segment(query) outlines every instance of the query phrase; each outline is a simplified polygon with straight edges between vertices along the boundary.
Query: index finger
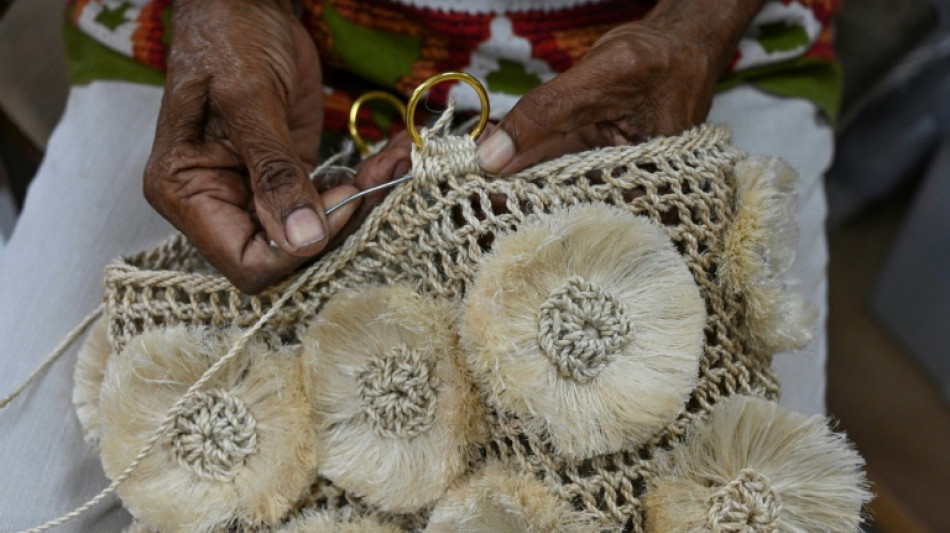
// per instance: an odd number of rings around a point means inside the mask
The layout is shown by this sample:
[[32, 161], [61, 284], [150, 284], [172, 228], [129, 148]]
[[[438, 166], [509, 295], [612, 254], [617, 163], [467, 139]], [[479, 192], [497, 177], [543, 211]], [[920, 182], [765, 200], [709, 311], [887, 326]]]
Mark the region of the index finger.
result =
[[[200, 192], [175, 202], [177, 214], [174, 218], [177, 226], [199, 250], [205, 258], [240, 290], [250, 294], [258, 293], [291, 272], [307, 259], [288, 254], [279, 248], [270, 245], [269, 239], [260, 225], [244, 207], [248, 200], [246, 188], [241, 192], [215, 185], [209, 181], [244, 180], [235, 172], [224, 169], [203, 169], [199, 174], [191, 176], [189, 187]], [[358, 206], [358, 202], [354, 202], [328, 216], [331, 234], [337, 233], [346, 223]], [[339, 201], [358, 191], [352, 186], [341, 186], [327, 191], [325, 195], [328, 201]], [[200, 175], [206, 173], [215, 174], [207, 177]]]

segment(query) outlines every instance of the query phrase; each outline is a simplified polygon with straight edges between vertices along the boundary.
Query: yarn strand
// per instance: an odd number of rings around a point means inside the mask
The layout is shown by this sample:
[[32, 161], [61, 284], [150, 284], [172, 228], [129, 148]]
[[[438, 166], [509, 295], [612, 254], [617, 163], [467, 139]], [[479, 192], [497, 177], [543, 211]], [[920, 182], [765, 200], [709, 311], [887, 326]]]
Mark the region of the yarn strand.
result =
[[[143, 446], [127, 468], [99, 493], [82, 505], [70, 512], [38, 526], [17, 533], [40, 533], [68, 522], [80, 516], [114, 493], [123, 482], [127, 480], [152, 450], [161, 437], [171, 428], [185, 404], [192, 400], [196, 393], [216, 375], [218, 371], [242, 351], [250, 338], [259, 331], [308, 280], [313, 272], [319, 267], [321, 263], [315, 263], [296, 279], [273, 304], [269, 310], [232, 345], [231, 349], [204, 373], [201, 378], [188, 389], [168, 411], [162, 423]], [[69, 334], [54, 351], [27, 379], [22, 385], [0, 404], [0, 408], [21, 393], [23, 389], [64, 352], [67, 347], [104, 311], [101, 304], [95, 311], [84, 319], [82, 323]], [[434, 132], [442, 128], [447, 135], [455, 109], [454, 101], [450, 100], [447, 108], [430, 131]], [[333, 158], [315, 169], [311, 174], [311, 178], [337, 163], [337, 159]]]
[[0, 401], [0, 409], [4, 408], [20, 395], [32, 382], [63, 355], [68, 347], [77, 340], [80, 335], [97, 319], [103, 314], [104, 307], [101, 303], [97, 308], [88, 314], [74, 329], [70, 331], [60, 343], [37, 367], [20, 385]]
[[[161, 437], [170, 429], [183, 406], [229, 362], [243, 350], [247, 343], [283, 306], [300, 288], [309, 278], [311, 273], [320, 265], [317, 263], [310, 267], [292, 283], [267, 312], [232, 345], [231, 349], [203, 374], [168, 411], [161, 425], [143, 446], [138, 454], [124, 471], [113, 480], [111, 484], [81, 506], [58, 518], [17, 533], [40, 533], [68, 522], [82, 515], [117, 490], [122, 483], [127, 480], [152, 450]], [[74, 329], [57, 350], [63, 351], [78, 335]], [[87, 318], [80, 326], [88, 326], [95, 318]], [[101, 314], [102, 310], [101, 306], [95, 313]], [[42, 367], [52, 363], [44, 362]], [[33, 373], [38, 374], [41, 369]], [[27, 379], [34, 379], [34, 375]]]

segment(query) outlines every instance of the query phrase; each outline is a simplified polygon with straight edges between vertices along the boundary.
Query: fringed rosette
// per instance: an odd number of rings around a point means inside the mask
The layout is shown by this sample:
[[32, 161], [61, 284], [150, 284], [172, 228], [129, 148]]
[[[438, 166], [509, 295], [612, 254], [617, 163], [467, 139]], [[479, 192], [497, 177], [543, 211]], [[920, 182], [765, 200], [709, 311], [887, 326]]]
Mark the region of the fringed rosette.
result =
[[318, 425], [317, 438], [321, 451], [321, 474], [343, 488], [361, 495], [368, 501], [390, 511], [414, 512], [433, 503], [455, 479], [462, 475], [475, 456], [475, 445], [484, 438], [483, 409], [459, 354], [455, 312], [447, 303], [423, 296], [403, 284], [335, 295], [303, 336], [305, 380]]
[[773, 402], [749, 396], [734, 396], [716, 405], [709, 418], [689, 430], [684, 441], [662, 456], [645, 500], [647, 532], [720, 533], [747, 532], [856, 532], [862, 521], [862, 507], [870, 498], [863, 470], [864, 462], [843, 436], [830, 430], [824, 418], [792, 412]]
[[514, 233], [499, 237], [466, 296], [462, 334], [467, 360], [494, 407], [522, 418], [526, 430], [549, 439], [557, 454], [577, 459], [634, 448], [650, 440], [682, 412], [698, 378], [706, 318], [704, 302], [686, 264], [663, 229], [646, 218], [612, 207], [596, 204], [556, 210], [520, 227]]
[[[256, 296], [243, 295], [209, 267], [182, 237], [107, 267], [105, 306], [111, 348], [105, 380], [126, 396], [136, 387], [130, 361], [148, 340], [150, 358], [171, 348], [170, 340], [154, 341], [159, 332], [217, 335], [254, 325], [293, 282], [303, 284], [254, 337], [270, 354], [242, 360], [247, 372], [205, 387], [195, 398], [193, 413], [226, 413], [238, 436], [255, 420], [258, 443], [228, 447], [226, 472], [236, 481], [258, 461], [282, 452], [267, 451], [268, 434], [313, 450], [313, 460], [280, 461], [280, 505], [262, 507], [249, 486], [224, 499], [209, 491], [199, 508], [151, 501], [135, 489], [177, 472], [195, 484], [218, 471], [216, 460], [191, 461], [199, 417], [180, 431], [193, 437], [159, 447], [120, 491], [125, 505], [143, 522], [171, 532], [189, 520], [205, 529], [219, 525], [306, 528], [312, 523], [345, 532], [374, 527], [423, 530], [432, 514], [433, 524], [491, 523], [489, 515], [520, 524], [561, 516], [577, 526], [642, 532], [648, 523], [643, 503], [665, 464], [661, 458], [724, 399], [739, 394], [775, 399], [779, 388], [770, 366], [772, 350], [803, 343], [801, 321], [780, 278], [783, 239], [762, 241], [769, 227], [784, 227], [782, 180], [774, 167], [748, 164], [748, 157], [731, 147], [726, 129], [704, 125], [675, 137], [562, 157], [503, 179], [480, 174], [471, 138], [430, 136], [413, 154], [413, 179], [393, 190], [353, 236], [306, 271]], [[103, 452], [109, 472], [124, 468], [135, 453], [106, 446], [117, 432], [138, 444], [142, 434], [136, 423], [120, 430], [116, 420], [139, 407], [109, 396], [104, 386], [99, 402]], [[241, 382], [277, 361], [289, 361], [283, 350], [307, 353], [279, 382], [283, 392], [251, 399]], [[171, 380], [178, 396], [202, 373], [196, 369]], [[184, 359], [212, 358], [205, 348], [193, 347]], [[146, 396], [156, 394], [165, 378], [152, 376]], [[289, 414], [312, 422], [305, 430], [285, 420]], [[151, 410], [143, 419], [153, 431], [159, 424]], [[522, 504], [527, 494], [536, 495], [539, 507]], [[305, 413], [278, 403], [305, 404]], [[93, 393], [77, 404], [92, 408]], [[219, 358], [230, 345], [212, 350]]]
[[[176, 413], [173, 425], [118, 491], [126, 507], [143, 523], [163, 533], [205, 532], [278, 525], [311, 485], [317, 464], [316, 430], [301, 378], [299, 349], [275, 348], [254, 340]], [[170, 408], [223, 354], [240, 332], [177, 326], [149, 331], [134, 338], [108, 364], [100, 395], [102, 464], [111, 478], [122, 472], [162, 422]]]

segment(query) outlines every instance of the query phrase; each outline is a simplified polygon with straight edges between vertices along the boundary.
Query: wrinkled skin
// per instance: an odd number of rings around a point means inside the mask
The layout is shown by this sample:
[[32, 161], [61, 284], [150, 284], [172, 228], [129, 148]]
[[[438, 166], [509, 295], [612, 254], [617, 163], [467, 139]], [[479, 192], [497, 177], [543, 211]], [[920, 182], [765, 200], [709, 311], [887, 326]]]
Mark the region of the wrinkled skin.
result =
[[[385, 192], [351, 204], [326, 218], [324, 208], [354, 193], [397, 177], [409, 169], [410, 141], [405, 133], [395, 136], [380, 152], [362, 164], [353, 183], [318, 192], [306, 174], [316, 163], [322, 124], [322, 90], [319, 60], [311, 39], [283, 0], [180, 0], [175, 9], [166, 87], [153, 150], [144, 176], [147, 200], [197, 246], [208, 260], [244, 292], [258, 292], [307, 260], [329, 249], [357, 227]], [[659, 135], [674, 135], [704, 121], [711, 105], [716, 79], [733, 55], [737, 41], [763, 0], [726, 0], [717, 3], [662, 0], [644, 20], [621, 25], [604, 35], [574, 67], [525, 95], [501, 122], [480, 138], [479, 161], [488, 174], [507, 175], [547, 159], [596, 147], [631, 144]]]
[[[483, 156], [481, 163], [490, 173], [509, 174], [545, 160], [598, 147], [631, 144], [659, 135], [674, 135], [703, 122], [709, 110], [719, 69], [713, 65], [700, 44], [679, 39], [650, 23], [631, 23], [617, 28], [604, 35], [574, 67], [528, 94], [504, 117], [499, 125], [515, 143], [515, 151], [504, 165], [491, 165]], [[485, 142], [491, 145], [495, 135]]]
[[[256, 293], [289, 272], [305, 260], [325, 249], [359, 205], [350, 204], [327, 219], [324, 208], [358, 191], [348, 184], [318, 193], [307, 176], [316, 163], [322, 128], [322, 84], [319, 58], [311, 38], [284, 4], [257, 0], [193, 0], [176, 3], [166, 86], [151, 156], [146, 168], [144, 188], [147, 200], [198, 247], [205, 257], [241, 290]], [[301, 211], [315, 213], [324, 230], [324, 238], [295, 244], [285, 227], [291, 214]]]

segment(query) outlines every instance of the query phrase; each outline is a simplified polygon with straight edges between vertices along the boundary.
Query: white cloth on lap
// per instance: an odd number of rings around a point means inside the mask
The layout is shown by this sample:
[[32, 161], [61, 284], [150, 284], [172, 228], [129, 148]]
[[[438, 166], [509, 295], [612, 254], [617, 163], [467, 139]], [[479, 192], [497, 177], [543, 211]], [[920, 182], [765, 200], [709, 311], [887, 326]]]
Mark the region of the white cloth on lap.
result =
[[[0, 395], [6, 396], [60, 341], [102, 299], [102, 268], [114, 257], [152, 245], [174, 230], [146, 204], [142, 194], [142, 174], [151, 145], [162, 93], [161, 88], [123, 83], [97, 83], [73, 89], [63, 118], [49, 141], [47, 155], [30, 187], [23, 212], [0, 260]], [[0, 413], [0, 455], [3, 459], [3, 481], [0, 485], [0, 531], [17, 530], [44, 523], [80, 505], [108, 484], [95, 453], [84, 442], [71, 404], [72, 376], [76, 351], [75, 346], [27, 391]], [[56, 530], [69, 532], [92, 531], [105, 533], [119, 531], [131, 520], [113, 497], [88, 515]]]
[[[99, 82], [72, 89], [65, 114], [50, 140], [47, 155], [29, 191], [26, 206], [0, 260], [0, 397], [12, 390], [101, 299], [102, 268], [113, 258], [152, 246], [174, 230], [149, 207], [142, 196], [142, 172], [149, 153], [162, 94], [161, 88], [118, 82]], [[18, 399], [0, 413], [0, 449], [4, 482], [0, 484], [0, 526], [4, 530], [29, 528], [74, 509], [107, 485], [96, 454], [84, 443], [70, 402], [76, 350], [75, 346]], [[800, 173], [802, 231], [792, 274], [797, 284], [821, 310], [822, 324], [826, 315], [826, 248], [823, 228], [825, 208], [821, 179], [831, 159], [833, 138], [831, 128], [819, 118], [812, 103], [773, 97], [749, 88], [738, 87], [716, 97], [710, 120], [732, 125], [736, 144], [753, 153], [783, 157]], [[781, 355], [774, 363], [784, 384], [783, 403], [800, 411], [823, 412], [825, 338], [823, 325], [811, 346], [801, 354]], [[113, 497], [85, 516], [55, 531], [118, 532], [131, 520]]]

